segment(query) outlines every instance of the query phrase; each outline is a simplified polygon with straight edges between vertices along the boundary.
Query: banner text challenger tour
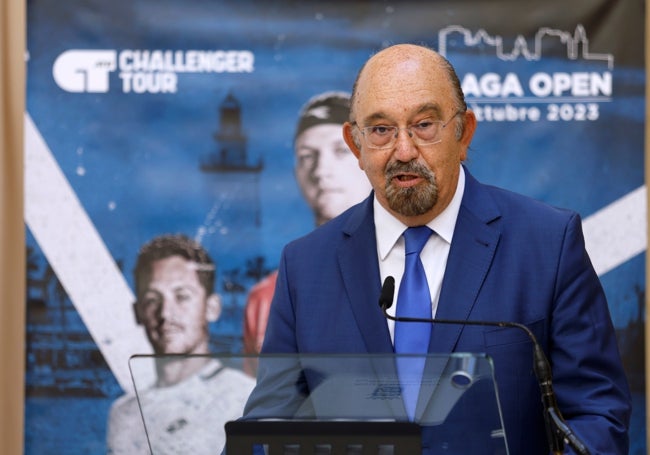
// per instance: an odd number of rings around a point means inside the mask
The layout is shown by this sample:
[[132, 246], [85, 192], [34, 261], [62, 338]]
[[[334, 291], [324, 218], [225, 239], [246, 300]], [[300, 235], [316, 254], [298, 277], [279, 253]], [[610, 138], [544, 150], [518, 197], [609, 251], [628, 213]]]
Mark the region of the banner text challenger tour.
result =
[[116, 71], [121, 81], [122, 93], [176, 93], [178, 89], [178, 73], [250, 73], [254, 71], [255, 56], [250, 50], [143, 50], [127, 49], [119, 51], [113, 50], [88, 50], [72, 49], [64, 52], [57, 57], [53, 67], [53, 76], [58, 86], [67, 92], [106, 93], [110, 89], [110, 74]]
[[119, 55], [119, 76], [122, 81], [122, 88], [124, 93], [175, 93], [177, 89], [177, 73], [248, 73], [253, 72], [254, 56], [250, 51], [223, 50], [209, 51], [187, 50], [183, 51], [157, 50], [122, 50]]
[[213, 72], [218, 73], [227, 72], [236, 73], [253, 71], [254, 59], [253, 53], [245, 50], [241, 51], [237, 50], [226, 51], [222, 50], [210, 51], [188, 50], [122, 50], [119, 55], [119, 71], [134, 72]]

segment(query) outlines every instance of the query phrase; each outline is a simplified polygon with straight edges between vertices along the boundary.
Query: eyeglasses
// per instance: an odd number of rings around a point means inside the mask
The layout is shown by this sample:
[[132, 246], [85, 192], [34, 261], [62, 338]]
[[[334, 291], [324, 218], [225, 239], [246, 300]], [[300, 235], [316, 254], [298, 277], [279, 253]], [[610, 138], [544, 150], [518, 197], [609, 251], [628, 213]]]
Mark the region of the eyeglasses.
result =
[[354, 124], [362, 133], [366, 141], [366, 145], [372, 149], [386, 149], [393, 148], [396, 142], [400, 130], [404, 129], [413, 141], [415, 145], [420, 146], [433, 145], [442, 141], [439, 137], [440, 133], [455, 117], [464, 112], [464, 110], [458, 110], [447, 122], [430, 120], [424, 120], [415, 124], [402, 128], [396, 126], [378, 125], [363, 127], [359, 127], [355, 122]]

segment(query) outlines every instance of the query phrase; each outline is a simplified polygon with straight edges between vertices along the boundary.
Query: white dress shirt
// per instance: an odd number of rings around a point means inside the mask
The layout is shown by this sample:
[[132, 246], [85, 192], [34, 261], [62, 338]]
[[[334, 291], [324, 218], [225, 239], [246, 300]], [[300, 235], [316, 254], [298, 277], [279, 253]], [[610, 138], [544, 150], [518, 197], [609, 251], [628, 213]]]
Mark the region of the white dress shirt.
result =
[[[431, 295], [431, 317], [435, 317], [443, 278], [455, 226], [464, 192], [465, 180], [464, 170], [461, 165], [457, 188], [451, 201], [441, 214], [426, 225], [434, 231], [425, 245], [420, 255], [425, 271]], [[407, 226], [390, 214], [374, 197], [374, 219], [376, 230], [376, 239], [380, 274], [382, 283], [387, 276], [393, 276], [395, 280], [395, 291], [393, 299], [393, 304], [388, 310], [388, 314], [395, 316], [398, 292], [404, 270], [405, 260], [405, 246], [403, 233]], [[394, 339], [394, 321], [387, 320], [391, 338]]]

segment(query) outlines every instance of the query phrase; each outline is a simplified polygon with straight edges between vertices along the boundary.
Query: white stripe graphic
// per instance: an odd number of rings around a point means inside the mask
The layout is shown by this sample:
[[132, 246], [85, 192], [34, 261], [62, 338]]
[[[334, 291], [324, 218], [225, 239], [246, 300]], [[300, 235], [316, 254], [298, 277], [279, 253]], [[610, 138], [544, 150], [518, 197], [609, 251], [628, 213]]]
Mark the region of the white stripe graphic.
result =
[[63, 173], [27, 112], [25, 118], [25, 221], [67, 293], [123, 390], [130, 392], [133, 388], [128, 366], [128, 359], [133, 354], [150, 354], [152, 350], [142, 328], [135, 323], [131, 306], [134, 301], [134, 295]]
[[584, 219], [583, 228], [587, 250], [596, 271], [600, 275], [604, 274], [646, 250], [647, 246], [647, 195], [646, 186], [643, 185]]

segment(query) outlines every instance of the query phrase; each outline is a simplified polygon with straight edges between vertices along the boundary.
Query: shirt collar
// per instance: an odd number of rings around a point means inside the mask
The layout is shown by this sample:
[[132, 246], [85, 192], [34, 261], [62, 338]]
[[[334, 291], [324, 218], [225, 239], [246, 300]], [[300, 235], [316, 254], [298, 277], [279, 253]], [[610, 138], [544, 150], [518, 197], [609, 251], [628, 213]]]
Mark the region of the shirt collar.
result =
[[[407, 227], [400, 221], [391, 214], [379, 203], [375, 194], [373, 202], [374, 212], [374, 219], [376, 231], [379, 259], [383, 261], [388, 255], [395, 245]], [[451, 243], [455, 226], [464, 192], [465, 182], [465, 176], [464, 169], [461, 164], [457, 186], [453, 197], [448, 206], [435, 218], [427, 224], [438, 236], [449, 244]]]

